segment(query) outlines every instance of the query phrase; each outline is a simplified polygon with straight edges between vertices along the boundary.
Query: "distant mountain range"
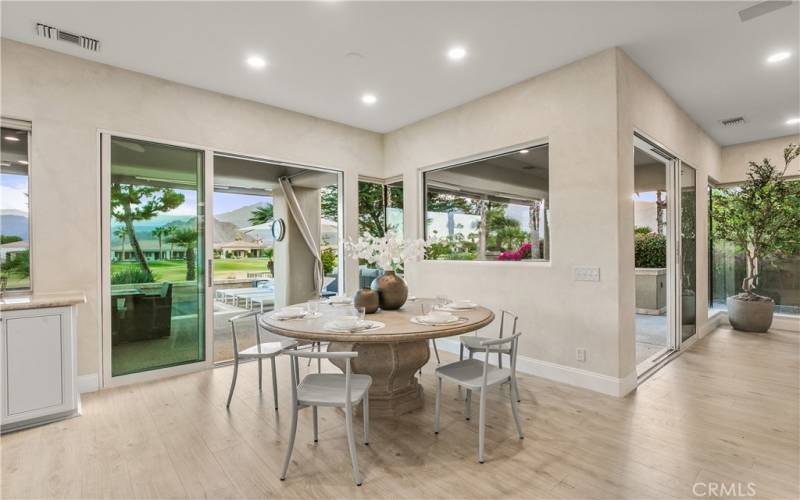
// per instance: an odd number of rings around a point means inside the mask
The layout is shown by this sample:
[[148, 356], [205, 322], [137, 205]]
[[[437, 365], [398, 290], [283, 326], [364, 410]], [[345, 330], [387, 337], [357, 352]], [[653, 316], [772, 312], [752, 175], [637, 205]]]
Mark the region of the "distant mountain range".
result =
[[[239, 228], [251, 226], [249, 219], [257, 207], [271, 205], [267, 203], [260, 203], [242, 207], [232, 211], [217, 215], [214, 222], [214, 243], [220, 243], [238, 240], [253, 241], [253, 237], [239, 231]], [[153, 230], [164, 225], [186, 226], [194, 226], [196, 217], [192, 216], [168, 215], [159, 215], [147, 221], [140, 221], [135, 224], [137, 239], [142, 242], [157, 239], [151, 234]], [[0, 234], [7, 236], [17, 236], [27, 241], [29, 227], [27, 213], [18, 210], [6, 209], [0, 211]], [[112, 236], [112, 244], [119, 243], [119, 238]], [[122, 225], [115, 221], [112, 225], [112, 230]]]
[[[251, 226], [249, 219], [256, 208], [271, 205], [267, 203], [257, 203], [215, 216], [213, 232], [214, 236], [214, 243], [221, 243], [239, 240], [251, 241], [261, 237], [267, 244], [271, 239], [271, 235], [255, 234], [242, 233], [239, 228]], [[137, 238], [141, 243], [158, 240], [152, 233], [156, 228], [164, 226], [189, 227], [196, 227], [196, 216], [160, 215], [146, 221], [140, 221], [135, 224]], [[113, 230], [122, 225], [114, 220], [112, 224], [112, 245], [119, 244], [121, 239], [113, 235]]]
[[215, 218], [221, 221], [229, 222], [240, 228], [248, 227], [253, 225], [249, 220], [252, 216], [253, 211], [264, 206], [271, 206], [270, 203], [263, 202], [241, 207], [232, 211], [216, 215]]
[[28, 240], [29, 234], [28, 235], [29, 228], [28, 217], [27, 213], [19, 210], [9, 209], [0, 210], [0, 234], [4, 236], [18, 236], [24, 240]]

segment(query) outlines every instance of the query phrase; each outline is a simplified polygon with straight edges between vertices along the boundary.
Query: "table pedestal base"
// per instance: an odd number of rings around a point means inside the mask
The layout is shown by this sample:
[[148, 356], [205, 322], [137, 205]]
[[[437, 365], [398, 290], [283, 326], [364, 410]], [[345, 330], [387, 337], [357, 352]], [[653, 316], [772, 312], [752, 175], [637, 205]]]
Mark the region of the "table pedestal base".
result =
[[[387, 343], [365, 342], [331, 342], [328, 347], [328, 352], [358, 352], [359, 356], [351, 361], [351, 368], [353, 373], [370, 375], [373, 379], [369, 394], [370, 416], [380, 417], [401, 415], [422, 407], [423, 401], [422, 395], [423, 390], [415, 375], [420, 368], [426, 364], [430, 356], [429, 341], [418, 341]], [[343, 360], [332, 360], [336, 366], [344, 371], [345, 364]]]

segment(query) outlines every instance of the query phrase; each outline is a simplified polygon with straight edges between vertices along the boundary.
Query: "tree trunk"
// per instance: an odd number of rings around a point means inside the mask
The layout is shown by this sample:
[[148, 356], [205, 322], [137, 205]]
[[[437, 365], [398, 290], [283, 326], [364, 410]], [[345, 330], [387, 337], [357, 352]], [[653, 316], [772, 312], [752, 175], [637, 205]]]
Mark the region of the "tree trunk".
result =
[[665, 234], [664, 227], [664, 210], [666, 203], [662, 199], [662, 191], [658, 190], [656, 191], [657, 201], [656, 199], [657, 218], [657, 234]]
[[186, 251], [186, 264], [187, 268], [186, 279], [188, 281], [195, 281], [195, 264], [194, 266], [195, 254], [194, 247], [190, 246], [187, 246]]
[[487, 232], [486, 223], [487, 201], [483, 199], [479, 201], [479, 217], [480, 215], [479, 227], [478, 260], [486, 260], [486, 246]]
[[535, 200], [529, 208], [529, 229], [532, 248], [531, 249], [531, 255], [532, 259], [540, 259], [539, 224], [539, 212], [540, 202]]
[[132, 220], [126, 220], [125, 225], [128, 230], [130, 242], [134, 252], [134, 254], [142, 270], [146, 272], [148, 276], [152, 276], [152, 273], [149, 267], [149, 265], [139, 243], [134, 231]]
[[162, 236], [159, 235], [158, 239], [159, 245], [159, 260], [161, 260], [163, 259], [162, 242]]
[[121, 251], [122, 251], [121, 255], [120, 262], [124, 262], [125, 258], [125, 236], [123, 235], [121, 239]]

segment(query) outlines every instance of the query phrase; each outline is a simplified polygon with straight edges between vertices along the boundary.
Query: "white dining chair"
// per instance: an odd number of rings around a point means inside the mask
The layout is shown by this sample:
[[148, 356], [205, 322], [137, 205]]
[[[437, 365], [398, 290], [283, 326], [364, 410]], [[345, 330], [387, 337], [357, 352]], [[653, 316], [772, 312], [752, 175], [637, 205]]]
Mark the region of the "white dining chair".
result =
[[[271, 365], [274, 405], [275, 410], [278, 411], [278, 395], [276, 365], [275, 359], [283, 350], [297, 345], [296, 341], [270, 333], [262, 334], [260, 330], [259, 319], [260, 314], [256, 310], [237, 315], [229, 319], [231, 329], [234, 357], [234, 364], [232, 380], [226, 405], [226, 409], [230, 407], [237, 380], [239, 363], [246, 360], [256, 359], [258, 364], [258, 376], [259, 392], [262, 388], [262, 359], [270, 359]], [[255, 320], [256, 345], [240, 351], [238, 343], [236, 325], [239, 321], [251, 317]]]
[[[470, 335], [463, 335], [459, 337], [460, 343], [459, 360], [463, 360], [465, 348], [467, 350], [469, 359], [472, 359], [474, 353], [484, 350], [481, 343], [486, 340], [492, 340], [492, 337], [478, 336], [477, 333]], [[498, 338], [504, 338], [505, 334], [505, 327], [508, 321], [513, 320], [511, 331], [512, 336], [517, 333], [517, 325], [519, 317], [514, 313], [503, 309], [500, 316], [500, 325]], [[499, 369], [503, 367], [503, 362], [502, 355], [511, 356], [511, 345], [503, 344], [491, 349], [490, 352], [497, 355], [498, 365]], [[519, 393], [515, 391], [516, 402], [520, 401]]]
[[[484, 450], [486, 415], [486, 401], [487, 389], [492, 386], [510, 383], [513, 390], [510, 396], [512, 412], [519, 439], [524, 439], [519, 418], [515, 393], [517, 395], [516, 364], [518, 341], [521, 333], [516, 333], [509, 337], [483, 340], [480, 345], [483, 349], [485, 360], [469, 359], [459, 361], [438, 367], [435, 372], [437, 378], [435, 408], [435, 417], [434, 430], [437, 435], [440, 429], [442, 379], [448, 379], [466, 388], [465, 416], [468, 421], [470, 417], [471, 394], [473, 390], [480, 390], [479, 425], [479, 448], [478, 457], [480, 463], [484, 463]], [[510, 347], [510, 368], [501, 368], [489, 364], [489, 355], [494, 349], [506, 345]]]
[[[347, 437], [354, 478], [357, 486], [361, 486], [362, 480], [358, 467], [353, 425], [353, 406], [363, 401], [364, 444], [369, 446], [369, 389], [373, 380], [369, 375], [351, 374], [351, 359], [358, 357], [358, 352], [323, 352], [290, 350], [284, 352], [290, 356], [290, 368], [292, 383], [292, 421], [281, 480], [285, 480], [296, 436], [299, 409], [312, 407], [314, 444], [318, 442], [318, 406], [344, 408]], [[307, 375], [298, 383], [298, 358], [337, 359], [345, 361], [344, 373], [320, 373]]]

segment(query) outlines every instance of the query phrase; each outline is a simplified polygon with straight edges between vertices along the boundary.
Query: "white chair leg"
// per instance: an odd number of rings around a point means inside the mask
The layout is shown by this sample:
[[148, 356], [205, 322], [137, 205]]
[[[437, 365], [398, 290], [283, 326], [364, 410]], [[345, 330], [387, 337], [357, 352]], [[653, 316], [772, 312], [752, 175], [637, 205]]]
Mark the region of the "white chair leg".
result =
[[435, 413], [434, 430], [435, 434], [438, 434], [440, 429], [440, 423], [441, 401], [442, 381], [442, 377], [437, 377], [436, 391], [435, 408]]
[[364, 444], [369, 447], [369, 397], [368, 392], [364, 396], [362, 404], [362, 408], [364, 429]]
[[258, 365], [258, 380], [259, 392], [261, 392], [262, 388], [262, 359], [258, 357], [257, 361]]
[[440, 359], [439, 355], [438, 350], [435, 339], [432, 339], [431, 342], [432, 342], [433, 348], [437, 362], [437, 365], [441, 364], [440, 363]]
[[465, 405], [465, 418], [468, 422], [470, 420], [471, 404], [472, 389], [468, 389], [466, 390]]
[[271, 363], [272, 381], [273, 391], [274, 407], [277, 412], [278, 409], [278, 390], [276, 368], [276, 362], [274, 357], [270, 358]]
[[348, 446], [349, 446], [354, 478], [357, 486], [361, 486], [362, 482], [358, 468], [357, 456], [356, 451], [353, 427], [353, 422], [352, 407], [345, 409], [347, 432]]
[[312, 407], [313, 421], [313, 433], [314, 443], [318, 443], [318, 409], [317, 405]]
[[230, 407], [231, 402], [234, 391], [238, 373], [238, 358], [234, 357], [234, 362], [233, 373], [228, 397], [226, 405], [226, 409]]
[[514, 394], [518, 394], [516, 385], [516, 381], [512, 379], [511, 383], [512, 385], [511, 398], [510, 396], [512, 412], [515, 422], [517, 433], [519, 439], [524, 439], [524, 437], [521, 426], [518, 413], [517, 402], [517, 398]]
[[486, 392], [485, 388], [481, 390], [480, 398], [479, 417], [479, 463], [484, 463], [484, 453], [485, 431], [485, 416], [486, 396]]
[[512, 396], [517, 402], [521, 401], [517, 384], [515, 380], [513, 380], [511, 385], [512, 389]]
[[285, 457], [283, 471], [280, 480], [285, 480], [292, 453], [296, 435], [298, 416], [298, 408], [295, 404], [293, 411], [291, 427], [289, 436], [289, 440]]

